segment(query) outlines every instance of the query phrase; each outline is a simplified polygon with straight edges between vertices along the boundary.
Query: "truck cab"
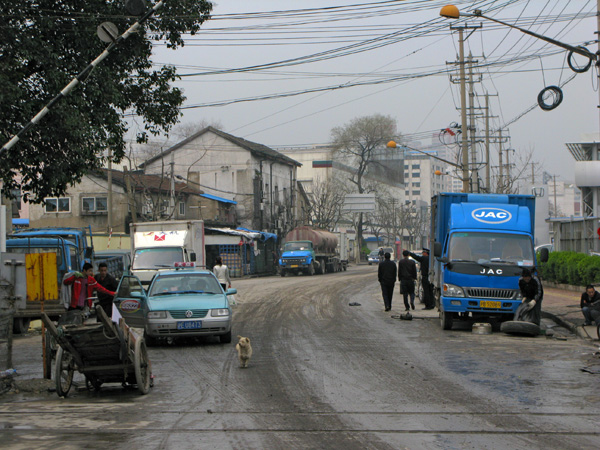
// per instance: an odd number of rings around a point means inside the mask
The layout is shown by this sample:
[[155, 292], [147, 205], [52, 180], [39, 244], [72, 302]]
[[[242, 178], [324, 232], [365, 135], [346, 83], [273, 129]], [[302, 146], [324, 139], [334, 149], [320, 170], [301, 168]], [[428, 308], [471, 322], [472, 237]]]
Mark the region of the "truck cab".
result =
[[283, 249], [279, 262], [281, 276], [284, 276], [288, 273], [293, 273], [297, 274], [303, 272], [309, 275], [313, 275], [315, 272], [315, 254], [312, 242], [308, 240], [304, 241], [293, 241], [285, 243]]
[[442, 329], [451, 329], [454, 321], [468, 318], [500, 321], [511, 320], [522, 299], [518, 285], [519, 276], [524, 268], [535, 269], [536, 257], [533, 246], [534, 215], [535, 197], [520, 195], [461, 194], [439, 194], [432, 203], [432, 241], [433, 253], [430, 257], [430, 278], [434, 287], [434, 293], [440, 313], [440, 321]]

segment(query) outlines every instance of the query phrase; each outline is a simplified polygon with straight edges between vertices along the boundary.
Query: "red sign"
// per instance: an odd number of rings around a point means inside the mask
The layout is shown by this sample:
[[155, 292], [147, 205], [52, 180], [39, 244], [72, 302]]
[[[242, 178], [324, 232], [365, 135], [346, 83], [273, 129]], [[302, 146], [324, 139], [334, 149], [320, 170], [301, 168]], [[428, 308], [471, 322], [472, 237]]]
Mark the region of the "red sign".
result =
[[154, 237], [154, 241], [165, 241], [166, 235], [165, 233], [160, 233], [162, 234], [155, 234]]
[[597, 230], [597, 234], [599, 235], [600, 238], [600, 228], [598, 228]]

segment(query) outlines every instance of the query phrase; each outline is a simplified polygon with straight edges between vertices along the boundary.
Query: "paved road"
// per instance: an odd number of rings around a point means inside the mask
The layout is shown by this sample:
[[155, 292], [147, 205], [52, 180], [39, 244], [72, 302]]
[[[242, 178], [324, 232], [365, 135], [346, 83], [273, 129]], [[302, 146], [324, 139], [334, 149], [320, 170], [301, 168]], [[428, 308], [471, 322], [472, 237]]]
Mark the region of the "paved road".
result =
[[[19, 395], [1, 398], [0, 415], [3, 448], [114, 448], [331, 449], [595, 449], [600, 436], [598, 377], [579, 370], [590, 363], [595, 346], [578, 339], [517, 338], [501, 334], [475, 335], [466, 330], [443, 332], [435, 319], [400, 321], [383, 312], [374, 267], [360, 266], [338, 274], [243, 280], [233, 284], [240, 290], [234, 316], [234, 333], [251, 337], [254, 353], [249, 369], [238, 369], [234, 345], [224, 345], [212, 340], [149, 349], [156, 381], [154, 390], [146, 397], [114, 387], [96, 393], [78, 392], [64, 400], [54, 395]], [[16, 343], [25, 355], [27, 346], [25, 340]], [[349, 302], [359, 302], [362, 306], [349, 306]]]

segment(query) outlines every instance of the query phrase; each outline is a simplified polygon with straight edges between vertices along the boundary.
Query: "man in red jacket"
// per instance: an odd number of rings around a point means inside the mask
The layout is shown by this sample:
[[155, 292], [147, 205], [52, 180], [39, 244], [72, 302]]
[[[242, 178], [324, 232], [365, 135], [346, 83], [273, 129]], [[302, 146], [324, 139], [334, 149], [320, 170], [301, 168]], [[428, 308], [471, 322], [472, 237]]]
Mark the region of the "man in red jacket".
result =
[[71, 301], [68, 310], [83, 310], [87, 306], [91, 308], [93, 301], [92, 299], [93, 291], [96, 290], [112, 296], [114, 296], [115, 292], [107, 290], [97, 282], [93, 276], [93, 266], [89, 263], [85, 263], [83, 267], [83, 273], [76, 272], [71, 276], [64, 279], [63, 284], [72, 286], [71, 297]]

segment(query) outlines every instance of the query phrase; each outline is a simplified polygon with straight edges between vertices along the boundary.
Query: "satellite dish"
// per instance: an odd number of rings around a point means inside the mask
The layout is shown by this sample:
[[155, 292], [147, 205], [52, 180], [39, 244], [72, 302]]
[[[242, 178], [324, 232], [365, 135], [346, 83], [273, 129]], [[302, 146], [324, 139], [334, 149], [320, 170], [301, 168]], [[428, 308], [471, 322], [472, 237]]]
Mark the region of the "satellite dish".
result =
[[104, 22], [98, 26], [97, 31], [98, 36], [101, 41], [108, 43], [112, 43], [118, 38], [119, 34], [118, 29], [116, 25], [110, 22]]

